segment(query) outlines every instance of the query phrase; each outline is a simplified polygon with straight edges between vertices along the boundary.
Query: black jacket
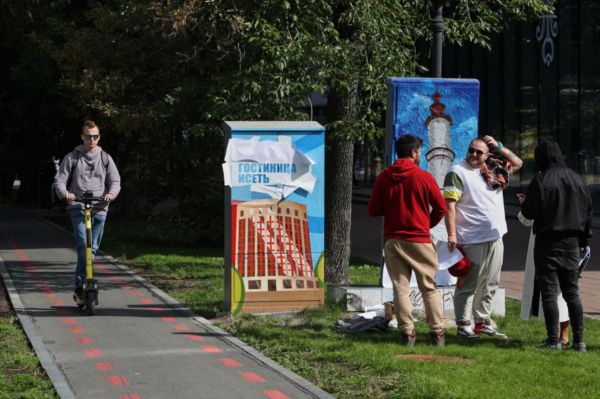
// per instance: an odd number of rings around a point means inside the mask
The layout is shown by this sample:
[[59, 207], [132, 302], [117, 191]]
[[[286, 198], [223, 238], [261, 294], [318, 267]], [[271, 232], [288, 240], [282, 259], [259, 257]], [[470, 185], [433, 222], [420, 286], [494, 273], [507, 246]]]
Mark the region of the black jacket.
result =
[[542, 143], [536, 149], [536, 163], [540, 171], [531, 182], [527, 190], [526, 199], [522, 206], [521, 212], [526, 218], [534, 220], [533, 231], [536, 235], [558, 237], [578, 236], [580, 247], [586, 247], [591, 236], [592, 210], [592, 202], [590, 193], [581, 176], [565, 165], [557, 143]]

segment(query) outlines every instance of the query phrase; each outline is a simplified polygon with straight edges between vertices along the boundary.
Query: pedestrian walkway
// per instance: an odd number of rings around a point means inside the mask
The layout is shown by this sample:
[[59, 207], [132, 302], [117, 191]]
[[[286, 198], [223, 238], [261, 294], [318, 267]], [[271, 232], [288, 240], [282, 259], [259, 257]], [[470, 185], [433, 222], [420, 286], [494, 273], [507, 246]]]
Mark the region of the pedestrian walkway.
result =
[[[600, 271], [594, 270], [584, 271], [582, 279], [579, 282], [579, 290], [582, 303], [586, 316], [596, 318], [600, 318], [600, 292], [598, 289], [600, 286]], [[506, 296], [514, 299], [521, 300], [523, 287], [524, 271], [503, 271], [501, 277], [501, 281], [500, 285], [506, 290]]]
[[100, 289], [99, 304], [95, 316], [88, 316], [74, 305], [72, 298], [72, 281], [76, 256], [71, 235], [44, 220], [11, 208], [0, 207], [0, 270], [14, 307], [32, 344], [55, 386], [61, 398], [108, 398], [131, 399], [166, 398], [267, 398], [273, 399], [296, 398], [331, 398], [328, 394], [200, 317], [196, 316], [162, 291], [153, 286], [110, 257], [99, 256], [95, 263]]

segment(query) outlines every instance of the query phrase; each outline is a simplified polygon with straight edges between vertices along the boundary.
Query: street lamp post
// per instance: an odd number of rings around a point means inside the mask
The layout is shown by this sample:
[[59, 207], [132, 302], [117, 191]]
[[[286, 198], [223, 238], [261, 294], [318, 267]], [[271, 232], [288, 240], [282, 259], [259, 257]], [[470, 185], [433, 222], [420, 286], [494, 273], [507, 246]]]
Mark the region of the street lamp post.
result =
[[432, 3], [430, 15], [432, 23], [433, 31], [432, 67], [435, 78], [442, 78], [442, 47], [443, 41], [444, 23], [442, 13], [444, 0], [432, 0], [431, 3]]

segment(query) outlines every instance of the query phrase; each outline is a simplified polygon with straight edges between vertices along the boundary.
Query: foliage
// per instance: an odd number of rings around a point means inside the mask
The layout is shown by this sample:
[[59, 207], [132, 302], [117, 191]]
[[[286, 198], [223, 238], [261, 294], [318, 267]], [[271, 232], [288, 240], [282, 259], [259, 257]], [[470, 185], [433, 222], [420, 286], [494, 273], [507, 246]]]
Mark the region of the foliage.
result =
[[[162, 214], [155, 220], [165, 224], [165, 230], [190, 237], [189, 229], [199, 229], [208, 235], [197, 235], [198, 241], [218, 242], [222, 223], [220, 165], [223, 153], [222, 120], [305, 119], [304, 107], [311, 92], [328, 95], [328, 136], [354, 143], [368, 143], [381, 136], [386, 94], [386, 77], [425, 75], [431, 37], [429, 2], [420, 0], [332, 0], [237, 1], [233, 0], [109, 1], [38, 0], [25, 2], [1, 2], [0, 11], [2, 17], [0, 50], [7, 62], [2, 64], [4, 84], [0, 92], [2, 118], [0, 183], [6, 196], [15, 173], [20, 173], [30, 200], [35, 199], [35, 191], [45, 189], [39, 181], [37, 160], [64, 154], [78, 143], [81, 119], [94, 118], [102, 128], [102, 145], [117, 161], [122, 174], [123, 189], [115, 209], [130, 214], [156, 212], [156, 205], [166, 201], [174, 203], [173, 214]], [[504, 28], [509, 22], [535, 16], [548, 10], [544, 0], [458, 0], [445, 2], [446, 41], [462, 45], [472, 42], [489, 48], [492, 34]], [[331, 163], [332, 172], [344, 175], [339, 184], [351, 185], [350, 173]]]

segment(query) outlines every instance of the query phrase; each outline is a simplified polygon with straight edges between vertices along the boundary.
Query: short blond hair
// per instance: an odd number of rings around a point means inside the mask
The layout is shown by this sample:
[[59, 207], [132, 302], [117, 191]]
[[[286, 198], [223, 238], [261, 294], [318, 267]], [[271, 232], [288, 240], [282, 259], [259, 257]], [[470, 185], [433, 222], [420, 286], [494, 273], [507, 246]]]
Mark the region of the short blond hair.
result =
[[86, 133], [84, 132], [88, 129], [97, 128], [99, 129], [99, 127], [94, 121], [90, 120], [85, 120], [82, 126], [82, 133]]

